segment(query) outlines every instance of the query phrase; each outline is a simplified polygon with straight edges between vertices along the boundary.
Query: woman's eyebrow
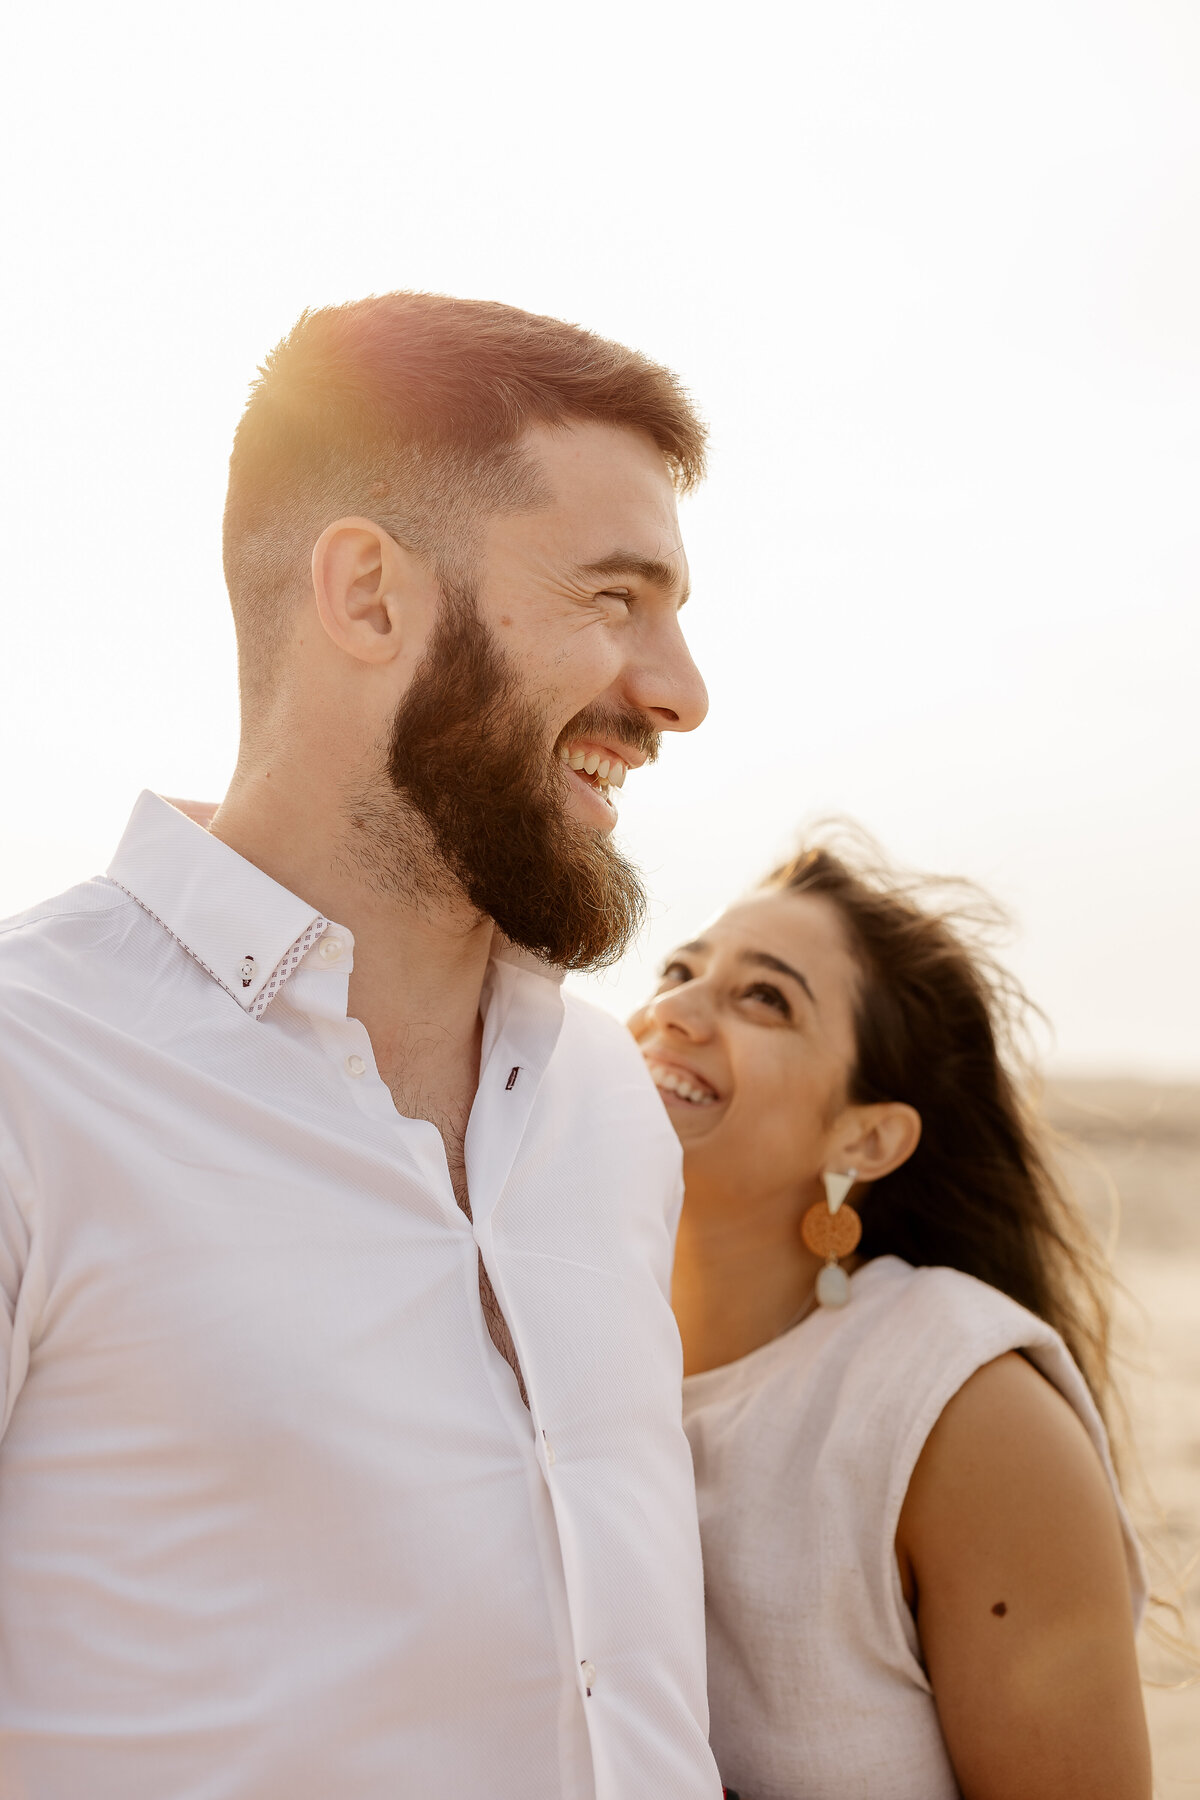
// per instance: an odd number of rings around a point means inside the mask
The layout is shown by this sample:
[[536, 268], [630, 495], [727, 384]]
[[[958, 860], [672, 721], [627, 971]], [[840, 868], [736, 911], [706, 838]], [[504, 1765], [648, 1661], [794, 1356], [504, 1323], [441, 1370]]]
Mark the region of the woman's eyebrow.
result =
[[784, 961], [766, 952], [758, 951], [746, 951], [741, 956], [742, 961], [786, 975], [795, 981], [808, 996], [814, 1007], [819, 1007], [813, 991], [805, 976]]

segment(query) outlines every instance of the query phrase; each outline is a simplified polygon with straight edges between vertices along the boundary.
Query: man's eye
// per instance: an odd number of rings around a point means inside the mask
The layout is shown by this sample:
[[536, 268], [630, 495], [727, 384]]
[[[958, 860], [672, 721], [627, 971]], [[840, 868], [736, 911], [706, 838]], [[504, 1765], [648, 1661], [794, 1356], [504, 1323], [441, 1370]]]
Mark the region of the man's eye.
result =
[[623, 589], [610, 589], [602, 591], [599, 597], [606, 598], [611, 598], [627, 602], [633, 598], [631, 590]]

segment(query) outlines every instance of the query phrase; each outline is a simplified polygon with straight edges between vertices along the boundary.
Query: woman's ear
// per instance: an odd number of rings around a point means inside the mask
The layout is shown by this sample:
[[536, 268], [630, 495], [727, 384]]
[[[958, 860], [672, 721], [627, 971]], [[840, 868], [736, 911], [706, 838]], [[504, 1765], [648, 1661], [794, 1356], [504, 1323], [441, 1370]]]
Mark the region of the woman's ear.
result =
[[900, 1166], [912, 1156], [920, 1140], [922, 1125], [920, 1115], [908, 1103], [886, 1102], [852, 1108], [845, 1122], [846, 1130], [838, 1133], [838, 1153], [847, 1168], [854, 1168], [858, 1182], [868, 1182], [880, 1179]]
[[437, 605], [437, 583], [426, 565], [378, 524], [365, 517], [348, 517], [333, 522], [322, 532], [313, 548], [311, 566], [315, 607], [325, 633], [336, 646], [357, 661], [372, 664], [388, 663], [424, 639]]

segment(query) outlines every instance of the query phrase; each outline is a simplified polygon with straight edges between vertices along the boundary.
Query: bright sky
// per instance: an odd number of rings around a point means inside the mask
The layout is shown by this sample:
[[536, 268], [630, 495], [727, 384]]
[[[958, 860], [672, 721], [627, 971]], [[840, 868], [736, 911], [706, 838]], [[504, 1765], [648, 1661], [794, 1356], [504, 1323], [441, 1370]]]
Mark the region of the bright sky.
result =
[[[240, 3], [17, 8], [7, 19], [3, 322], [5, 563], [0, 691], [0, 915], [104, 867], [139, 788], [215, 798], [229, 779], [236, 742], [233, 642], [220, 578], [219, 529], [227, 447], [257, 361], [305, 306], [405, 286], [496, 298], [581, 321], [679, 369], [714, 427], [713, 478], [683, 516], [696, 589], [688, 624], [713, 697], [709, 723], [625, 788], [622, 829], [656, 896], [650, 962], [761, 871], [814, 815], [850, 813], [904, 861], [982, 879], [1017, 915], [1012, 961], [1054, 1021], [1059, 1066], [1200, 1076], [1200, 778], [1197, 476], [1200, 472], [1200, 14], [1193, 0], [920, 0], [690, 8], [624, 0], [603, 7]], [[603, 1004], [625, 1009], [651, 979], [646, 957], [595, 988]]]

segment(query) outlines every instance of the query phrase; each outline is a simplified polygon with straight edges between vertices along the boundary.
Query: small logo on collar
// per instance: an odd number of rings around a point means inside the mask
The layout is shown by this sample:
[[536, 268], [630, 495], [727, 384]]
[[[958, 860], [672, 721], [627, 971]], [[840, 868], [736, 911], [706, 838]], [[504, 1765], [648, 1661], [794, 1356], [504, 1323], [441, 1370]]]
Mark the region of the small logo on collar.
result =
[[255, 969], [255, 958], [251, 955], [246, 955], [241, 965], [241, 971], [243, 989], [248, 988], [254, 979]]

